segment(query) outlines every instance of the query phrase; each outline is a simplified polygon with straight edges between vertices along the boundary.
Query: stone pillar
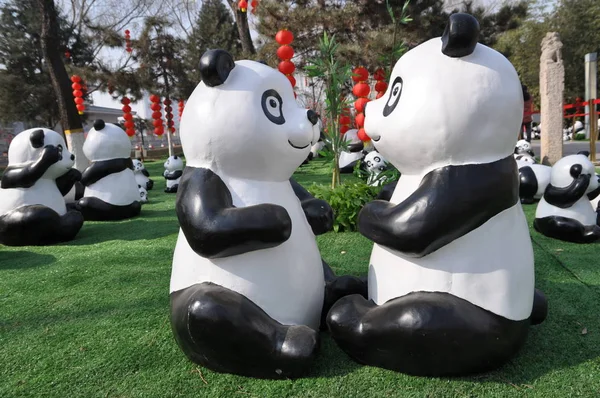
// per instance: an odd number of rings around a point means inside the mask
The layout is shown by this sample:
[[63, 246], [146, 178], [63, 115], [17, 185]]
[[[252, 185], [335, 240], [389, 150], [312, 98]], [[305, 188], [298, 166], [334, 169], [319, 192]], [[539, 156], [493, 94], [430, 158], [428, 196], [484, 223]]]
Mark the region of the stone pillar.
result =
[[542, 132], [541, 137], [541, 160], [543, 164], [552, 165], [562, 157], [563, 151], [563, 102], [564, 80], [564, 67], [561, 54], [562, 44], [558, 32], [549, 32], [541, 42], [542, 52], [540, 63], [540, 100]]

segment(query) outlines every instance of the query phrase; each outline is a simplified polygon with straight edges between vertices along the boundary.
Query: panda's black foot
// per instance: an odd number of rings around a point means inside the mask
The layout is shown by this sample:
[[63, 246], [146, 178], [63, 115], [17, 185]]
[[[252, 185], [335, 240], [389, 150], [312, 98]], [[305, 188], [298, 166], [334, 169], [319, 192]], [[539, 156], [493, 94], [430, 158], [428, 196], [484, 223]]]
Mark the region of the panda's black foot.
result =
[[535, 289], [534, 295], [534, 299], [532, 313], [530, 319], [532, 325], [538, 325], [544, 322], [547, 316], [548, 312], [548, 303], [544, 293], [537, 289]]
[[398, 182], [399, 181], [394, 181], [383, 186], [382, 190], [379, 193], [376, 198], [376, 200], [384, 200], [389, 202], [390, 201]]
[[576, 220], [564, 217], [556, 216], [548, 216], [550, 217], [536, 218], [533, 225], [536, 231], [548, 237], [569, 242], [578, 243], [594, 243], [600, 241], [600, 226], [594, 225], [585, 226]]
[[166, 187], [164, 191], [166, 193], [177, 193], [179, 184], [177, 184], [170, 187]]
[[135, 217], [139, 215], [141, 211], [141, 204], [139, 201], [135, 201], [128, 205], [118, 206], [105, 202], [98, 198], [94, 197], [85, 197], [76, 202], [76, 209], [82, 213], [85, 220], [90, 221], [116, 221]]
[[151, 179], [149, 179], [146, 184], [146, 190], [150, 190], [152, 189], [154, 185], [154, 181]]
[[457, 376], [483, 372], [500, 367], [516, 354], [526, 340], [530, 323], [529, 319], [521, 321], [512, 321], [494, 314], [452, 295], [444, 293], [416, 292], [389, 301], [380, 306], [357, 295], [344, 297], [331, 308], [327, 318], [328, 327], [337, 344], [351, 357], [361, 363], [419, 376]]
[[0, 219], [0, 243], [9, 246], [35, 246], [48, 245], [65, 242], [73, 240], [81, 228], [84, 222], [82, 214], [76, 211], [69, 211], [61, 217], [55, 210], [41, 205], [22, 206], [5, 214]]
[[289, 326], [283, 325], [269, 317], [263, 310], [243, 295], [218, 285], [210, 283], [201, 283], [171, 294], [171, 324], [177, 343], [190, 360], [215, 371], [265, 379], [297, 378], [306, 373], [313, 362], [319, 349], [319, 339], [318, 332], [306, 326]]
[[527, 205], [531, 204], [535, 204], [536, 202], [537, 201], [533, 198], [529, 198], [521, 197], [520, 200], [521, 204], [527, 204]]

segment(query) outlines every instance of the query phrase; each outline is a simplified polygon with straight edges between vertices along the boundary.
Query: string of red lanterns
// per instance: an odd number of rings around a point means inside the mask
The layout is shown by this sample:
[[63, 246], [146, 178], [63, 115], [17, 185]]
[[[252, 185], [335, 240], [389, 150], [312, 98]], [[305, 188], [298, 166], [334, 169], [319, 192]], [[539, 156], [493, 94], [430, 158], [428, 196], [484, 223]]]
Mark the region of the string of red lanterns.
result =
[[371, 91], [369, 84], [367, 83], [369, 76], [368, 70], [363, 67], [359, 67], [353, 70], [353, 80], [356, 84], [353, 88], [353, 93], [357, 98], [357, 99], [354, 105], [357, 112], [355, 119], [355, 122], [358, 129], [358, 137], [361, 141], [365, 142], [370, 140], [364, 129], [364, 122], [365, 118], [364, 113], [364, 109], [366, 105], [370, 100], [368, 97]]
[[133, 49], [132, 50], [130, 36], [130, 32], [129, 30], [125, 30], [125, 32], [126, 50], [129, 53], [131, 53]]
[[185, 105], [184, 100], [180, 99], [178, 102], [179, 117], [180, 121], [184, 110]]
[[339, 119], [340, 129], [340, 134], [344, 134], [350, 129], [352, 122], [351, 116], [351, 112], [350, 108], [346, 107], [342, 109], [341, 115]]
[[68, 49], [66, 50], [65, 51], [65, 57], [68, 59], [72, 58], [71, 57], [71, 53]]
[[238, 8], [242, 11], [240, 12], [246, 12], [248, 8], [248, 1], [246, 0], [240, 0], [238, 4]]
[[131, 108], [129, 104], [132, 103], [128, 97], [123, 97], [121, 101], [123, 105], [122, 110], [124, 114], [123, 117], [125, 121], [124, 125], [126, 134], [130, 137], [135, 136], [135, 124], [133, 120], [133, 116], [131, 113]]
[[252, 14], [256, 14], [257, 8], [259, 4], [259, 1], [257, 0], [252, 0], [251, 2], [252, 10]]
[[389, 85], [385, 82], [385, 78], [386, 79], [384, 70], [380, 67], [374, 74], [374, 78], [377, 82], [375, 86], [375, 90], [377, 93], [376, 99], [378, 99], [382, 97], [385, 93]]
[[165, 99], [163, 102], [164, 105], [165, 115], [167, 121], [167, 125], [168, 131], [173, 135], [175, 131], [173, 117], [171, 103], [172, 103], [170, 99]]
[[71, 77], [74, 100], [79, 115], [83, 115], [85, 108], [82, 87], [81, 83], [82, 81], [81, 77], [77, 76], [76, 74]]
[[278, 66], [278, 70], [286, 76], [292, 85], [293, 89], [296, 85], [296, 80], [293, 75], [296, 68], [294, 64], [291, 60], [294, 55], [294, 49], [289, 45], [294, 41], [294, 36], [292, 32], [286, 29], [283, 29], [277, 33], [275, 38], [277, 42], [280, 46], [277, 51], [277, 55], [281, 61]]
[[150, 100], [152, 103], [151, 108], [153, 112], [152, 114], [154, 129], [154, 134], [161, 137], [164, 132], [164, 127], [163, 123], [161, 110], [160, 99], [157, 95], [151, 95]]

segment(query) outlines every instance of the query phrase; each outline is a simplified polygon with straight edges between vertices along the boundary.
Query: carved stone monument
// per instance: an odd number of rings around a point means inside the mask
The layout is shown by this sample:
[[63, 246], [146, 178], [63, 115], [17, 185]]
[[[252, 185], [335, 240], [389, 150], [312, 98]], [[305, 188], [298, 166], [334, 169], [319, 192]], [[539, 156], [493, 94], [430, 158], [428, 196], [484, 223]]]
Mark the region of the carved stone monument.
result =
[[564, 67], [561, 54], [562, 44], [558, 32], [549, 32], [542, 41], [541, 45], [542, 49], [542, 53], [540, 61], [540, 71], [541, 123], [543, 127], [543, 132], [541, 138], [541, 160], [543, 164], [552, 165], [562, 157], [563, 136], [563, 102], [564, 80]]

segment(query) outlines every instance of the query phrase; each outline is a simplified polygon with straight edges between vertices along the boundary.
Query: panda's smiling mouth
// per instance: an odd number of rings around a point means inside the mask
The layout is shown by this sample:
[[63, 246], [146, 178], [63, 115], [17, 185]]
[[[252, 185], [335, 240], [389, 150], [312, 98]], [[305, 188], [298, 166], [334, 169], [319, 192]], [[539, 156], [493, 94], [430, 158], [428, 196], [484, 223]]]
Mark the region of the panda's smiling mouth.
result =
[[310, 144], [308, 144], [302, 147], [296, 146], [289, 140], [288, 139], [288, 143], [294, 148], [299, 149], [304, 149], [310, 146]]

